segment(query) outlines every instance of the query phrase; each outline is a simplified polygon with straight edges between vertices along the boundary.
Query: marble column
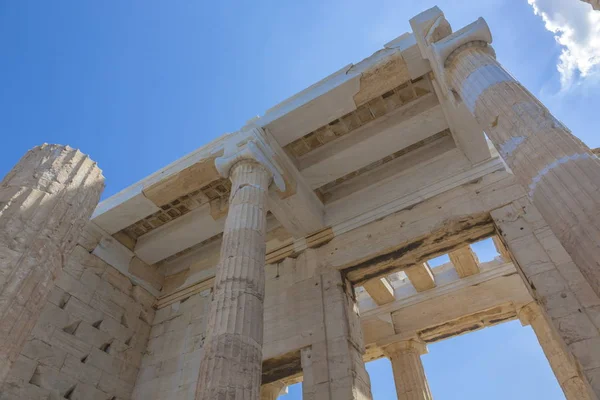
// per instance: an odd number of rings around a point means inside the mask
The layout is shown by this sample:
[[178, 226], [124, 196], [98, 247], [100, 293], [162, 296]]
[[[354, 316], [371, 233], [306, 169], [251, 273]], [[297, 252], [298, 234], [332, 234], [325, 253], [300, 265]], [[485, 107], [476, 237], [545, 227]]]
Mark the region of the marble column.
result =
[[600, 160], [560, 122], [528, 91], [496, 61], [493, 49], [489, 45], [491, 37], [485, 20], [481, 19], [476, 22], [431, 45], [438, 61], [442, 65], [447, 85], [461, 99], [480, 125], [522, 185], [553, 231], [593, 288], [600, 295], [600, 174]]
[[430, 400], [433, 398], [429, 387], [420, 356], [427, 353], [426, 345], [422, 342], [417, 340], [406, 340], [392, 343], [383, 347], [384, 354], [390, 359], [392, 367], [398, 400]]
[[277, 400], [278, 398], [285, 389], [287, 385], [281, 381], [277, 381], [268, 384], [262, 385], [260, 393], [260, 400]]
[[540, 307], [537, 303], [531, 303], [519, 310], [519, 318], [524, 326], [530, 325], [535, 333], [537, 338], [561, 387], [567, 400], [593, 400], [597, 398], [590, 390], [590, 388], [577, 365], [576, 361], [564, 344]]
[[260, 396], [262, 364], [264, 279], [266, 218], [267, 210], [267, 190], [273, 174], [255, 159], [242, 157], [238, 154], [230, 158], [228, 167], [224, 169], [232, 181], [228, 215], [226, 220], [222, 242], [220, 260], [217, 268], [212, 302], [204, 347], [205, 353], [200, 370], [196, 393], [196, 400], [215, 400], [219, 399], [238, 400], [258, 400]]
[[9, 173], [0, 184], [0, 384], [17, 357], [28, 335], [35, 324], [55, 279], [62, 272], [62, 268], [90, 216], [98, 203], [104, 184], [102, 172], [89, 157], [70, 147], [44, 144], [29, 151]]

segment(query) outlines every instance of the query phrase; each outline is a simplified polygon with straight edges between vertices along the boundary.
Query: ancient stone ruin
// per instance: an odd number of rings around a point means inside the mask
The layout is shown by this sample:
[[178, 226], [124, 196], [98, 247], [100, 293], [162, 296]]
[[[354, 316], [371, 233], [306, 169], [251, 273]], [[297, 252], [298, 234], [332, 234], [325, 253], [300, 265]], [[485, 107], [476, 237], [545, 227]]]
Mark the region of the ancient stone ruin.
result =
[[[197, 400], [245, 400], [276, 399], [291, 384], [302, 381], [303, 399], [372, 399], [365, 361], [386, 357], [390, 358], [399, 400], [433, 399], [421, 361], [428, 344], [514, 319], [532, 327], [567, 400], [598, 399], [600, 392], [600, 160], [507, 71], [496, 58], [488, 25], [482, 18], [455, 32], [437, 6], [410, 19], [412, 32], [401, 35], [368, 58], [344, 68], [267, 111], [235, 132], [221, 137], [98, 204], [103, 185], [102, 171], [87, 156], [69, 147], [44, 145], [28, 152], [0, 185], [0, 399]], [[491, 238], [499, 255], [492, 261], [480, 262], [470, 245]], [[451, 261], [433, 269], [427, 262], [446, 253]]]

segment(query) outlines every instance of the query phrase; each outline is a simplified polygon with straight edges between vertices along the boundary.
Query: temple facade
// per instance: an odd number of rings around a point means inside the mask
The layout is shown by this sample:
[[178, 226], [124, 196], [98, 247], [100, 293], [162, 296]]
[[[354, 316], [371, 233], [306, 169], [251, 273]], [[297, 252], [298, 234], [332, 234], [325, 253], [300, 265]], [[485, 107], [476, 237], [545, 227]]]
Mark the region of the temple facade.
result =
[[[236, 132], [224, 135], [98, 204], [104, 179], [96, 163], [80, 152], [65, 146], [43, 145], [27, 153], [0, 185], [0, 399], [197, 400], [274, 400], [291, 384], [302, 382], [303, 400], [372, 400], [365, 362], [387, 356], [391, 362], [398, 400], [427, 400], [433, 398], [421, 360], [428, 344], [512, 320], [532, 327], [567, 400], [600, 399], [600, 160], [507, 71], [496, 58], [489, 29], [483, 18], [454, 31], [437, 6], [410, 19], [412, 32], [401, 35], [368, 58], [345, 67], [248, 122]], [[482, 263], [470, 245], [492, 238], [499, 256]], [[446, 254], [451, 262], [432, 268], [427, 261]]]

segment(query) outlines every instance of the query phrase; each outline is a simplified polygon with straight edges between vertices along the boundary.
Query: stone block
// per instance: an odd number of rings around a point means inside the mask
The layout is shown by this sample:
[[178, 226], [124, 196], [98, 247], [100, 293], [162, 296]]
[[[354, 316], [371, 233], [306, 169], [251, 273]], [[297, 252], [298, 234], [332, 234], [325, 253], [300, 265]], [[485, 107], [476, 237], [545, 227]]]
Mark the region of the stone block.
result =
[[126, 399], [130, 398], [133, 391], [133, 385], [122, 380], [108, 373], [103, 373], [98, 385], [98, 388], [104, 392]]
[[87, 323], [82, 321], [78, 326], [75, 332], [75, 336], [85, 342], [91, 345], [96, 348], [99, 348], [103, 345], [109, 342], [114, 339], [110, 335], [98, 329]]
[[131, 329], [127, 328], [113, 318], [108, 316], [106, 316], [99, 325], [99, 330], [103, 331], [112, 337], [117, 339], [123, 342], [125, 342], [132, 337], [134, 333]]
[[79, 359], [71, 355], [67, 355], [66, 359], [60, 370], [61, 373], [72, 377], [83, 383], [94, 386], [98, 383], [102, 372], [100, 369], [90, 364], [86, 359], [84, 363]]
[[56, 286], [53, 286], [48, 296], [47, 301], [52, 304], [56, 305], [58, 308], [62, 308], [65, 306], [71, 295], [67, 293], [62, 289]]
[[61, 329], [70, 324], [74, 322], [77, 318], [70, 315], [66, 310], [62, 309], [55, 305], [51, 303], [46, 303], [43, 308], [41, 313], [37, 321], [38, 324], [47, 325], [53, 326]]
[[157, 378], [160, 374], [160, 367], [161, 363], [156, 364], [144, 366], [140, 368], [137, 379], [137, 385], [150, 381]]
[[80, 320], [84, 321], [93, 325], [98, 322], [103, 320], [105, 318], [104, 314], [100, 311], [91, 307], [90, 305], [84, 303], [80, 300], [72, 296], [67, 303], [64, 309], [69, 315], [72, 320]]
[[569, 289], [566, 283], [559, 272], [556, 269], [548, 271], [539, 273], [533, 276], [529, 276], [528, 278], [535, 290], [539, 295], [543, 297]]
[[563, 291], [557, 292], [544, 297], [543, 301], [545, 310], [550, 318], [560, 318], [579, 311], [582, 307], [573, 292], [569, 290], [565, 290]]
[[135, 301], [141, 305], [146, 308], [151, 308], [154, 304], [156, 300], [154, 296], [149, 292], [138, 285], [134, 285], [131, 291], [131, 295]]
[[78, 280], [71, 275], [67, 273], [61, 274], [59, 278], [55, 281], [55, 285], [71, 295], [77, 298], [86, 304], [90, 302], [92, 297], [92, 292], [87, 288]]
[[29, 383], [28, 382], [18, 386], [5, 384], [0, 391], [0, 400], [52, 400], [56, 399], [55, 395], [51, 391]]
[[139, 368], [127, 362], [124, 362], [119, 373], [119, 378], [124, 381], [132, 385], [134, 385], [136, 381], [139, 372]]
[[581, 312], [576, 312], [554, 320], [560, 335], [567, 345], [587, 339], [600, 338], [600, 335], [596, 327], [585, 313]]
[[70, 397], [71, 400], [101, 400], [114, 399], [114, 397], [107, 393], [102, 391], [91, 385], [86, 384], [82, 383], [78, 383], [75, 387]]
[[568, 345], [573, 354], [580, 363], [584, 371], [600, 368], [600, 336], [588, 339], [578, 341]]
[[67, 353], [72, 355], [79, 359], [83, 358], [89, 354], [93, 346], [79, 339], [73, 335], [57, 329], [53, 333], [50, 344], [55, 347], [59, 348]]
[[38, 362], [43, 365], [45, 365], [59, 369], [64, 362], [67, 355], [65, 351], [57, 347], [48, 344], [38, 339], [33, 339], [26, 342], [22, 350], [21, 354], [30, 359]]
[[116, 376], [119, 372], [121, 370], [123, 361], [115, 357], [108, 354], [102, 350], [93, 348], [90, 353], [87, 359], [86, 363], [98, 368], [103, 371], [114, 376]]
[[99, 311], [106, 315], [111, 317], [120, 322], [125, 310], [110, 299], [100, 295], [96, 291], [93, 296], [90, 302], [90, 306], [94, 309]]
[[600, 306], [600, 299], [587, 281], [583, 281], [578, 283], [569, 285], [573, 291], [575, 296], [580, 302], [582, 307], [586, 308]]
[[8, 374], [3, 384], [13, 387], [17, 387], [27, 385], [33, 375], [38, 364], [38, 362], [20, 354], [13, 364], [11, 369]]
[[73, 389], [77, 382], [76, 380], [71, 377], [61, 373], [57, 370], [49, 367], [48, 366], [38, 365], [30, 381], [30, 383], [41, 388], [56, 392], [66, 398], [65, 395]]
[[131, 293], [132, 288], [132, 284], [129, 278], [124, 275], [115, 269], [116, 268], [108, 267], [102, 276], [103, 279], [122, 292], [128, 295]]
[[77, 241], [77, 244], [82, 247], [88, 252], [92, 252], [99, 243], [103, 235], [103, 231], [94, 223], [91, 220], [86, 223]]
[[92, 292], [96, 290], [96, 289], [100, 283], [101, 279], [93, 270], [87, 269], [82, 273], [80, 280], [80, 281], [84, 286], [88, 288], [88, 290]]

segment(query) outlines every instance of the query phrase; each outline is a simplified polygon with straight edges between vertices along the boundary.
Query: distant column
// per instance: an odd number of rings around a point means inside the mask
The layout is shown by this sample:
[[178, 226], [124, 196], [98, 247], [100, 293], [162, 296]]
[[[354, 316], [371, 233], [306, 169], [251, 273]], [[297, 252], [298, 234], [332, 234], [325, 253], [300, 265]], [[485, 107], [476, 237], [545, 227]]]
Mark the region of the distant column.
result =
[[567, 400], [593, 400], [597, 397], [590, 391], [589, 386], [583, 377], [574, 358], [557, 335], [553, 327], [549, 322], [537, 303], [531, 303], [519, 310], [519, 318], [524, 326], [531, 325], [555, 375], [559, 384], [561, 387]]
[[260, 400], [277, 400], [279, 397], [282, 391], [286, 388], [286, 384], [280, 381], [276, 381], [268, 384], [262, 385], [260, 393]]
[[224, 229], [219, 263], [217, 267], [213, 297], [204, 347], [205, 354], [201, 365], [196, 393], [196, 400], [258, 400], [260, 396], [262, 364], [264, 289], [265, 283], [264, 271], [266, 247], [265, 236], [266, 232], [267, 192], [273, 174], [253, 157], [250, 151], [233, 154], [224, 160], [221, 170], [232, 182], [228, 213]]
[[415, 340], [408, 340], [393, 343], [383, 347], [384, 354], [390, 359], [392, 367], [398, 400], [429, 400], [433, 399], [427, 380], [421, 360], [420, 356], [427, 353], [426, 345], [422, 342]]
[[90, 158], [79, 151], [69, 147], [45, 144], [29, 151], [8, 174], [0, 184], [0, 384], [20, 352], [25, 341], [37, 320], [55, 279], [61, 272], [66, 259], [70, 254], [82, 230], [98, 203], [104, 184], [102, 172]]

